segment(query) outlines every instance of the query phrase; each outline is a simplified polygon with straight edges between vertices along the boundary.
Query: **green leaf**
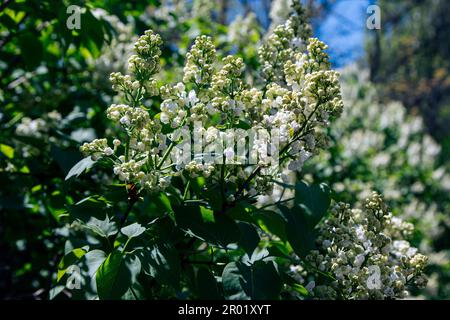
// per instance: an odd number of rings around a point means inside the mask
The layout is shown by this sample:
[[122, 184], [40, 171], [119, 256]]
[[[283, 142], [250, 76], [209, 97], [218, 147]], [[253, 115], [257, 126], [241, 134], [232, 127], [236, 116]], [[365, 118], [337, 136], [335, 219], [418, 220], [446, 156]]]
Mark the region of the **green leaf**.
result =
[[43, 56], [43, 48], [42, 44], [39, 40], [39, 35], [31, 33], [32, 32], [28, 32], [21, 35], [18, 39], [21, 55], [23, 59], [28, 70], [33, 70], [38, 67], [42, 60]]
[[191, 179], [191, 184], [190, 184], [192, 191], [194, 191], [197, 196], [200, 197], [203, 193], [203, 188], [205, 185], [205, 178], [203, 177], [198, 177], [194, 179]]
[[236, 222], [224, 214], [212, 213], [211, 210], [198, 206], [188, 206], [175, 207], [175, 219], [178, 227], [184, 230], [189, 234], [209, 243], [225, 246], [231, 243], [237, 243], [240, 238], [240, 230]]
[[215, 218], [214, 213], [213, 211], [202, 206], [201, 205], [200, 210], [202, 217], [203, 221], [208, 222], [214, 223], [215, 222]]
[[66, 273], [69, 267], [73, 265], [79, 260], [86, 254], [85, 250], [81, 248], [76, 248], [71, 251], [62, 258], [58, 265], [57, 280], [58, 281], [62, 280], [61, 279]]
[[1, 152], [7, 157], [10, 159], [12, 159], [14, 156], [14, 149], [10, 146], [4, 144], [0, 144], [0, 152]]
[[297, 205], [302, 204], [308, 208], [307, 214], [306, 218], [310, 227], [314, 228], [326, 213], [330, 205], [331, 199], [330, 194], [330, 190], [328, 186], [324, 184], [317, 184], [309, 185], [301, 181], [296, 184], [295, 197], [295, 204]]
[[308, 290], [302, 285], [295, 279], [291, 276], [285, 273], [282, 273], [282, 279], [284, 283], [291, 287], [294, 291], [298, 293], [302, 296], [307, 297], [309, 294]]
[[286, 221], [284, 217], [279, 213], [275, 211], [263, 210], [265, 211], [258, 211], [253, 214], [259, 225], [263, 230], [267, 232], [275, 235], [279, 237], [283, 242], [287, 241], [287, 238], [285, 228]]
[[309, 294], [308, 290], [302, 285], [300, 284], [295, 284], [291, 285], [291, 288], [295, 289], [293, 290], [295, 291], [301, 295], [307, 297]]
[[139, 254], [139, 258], [141, 259], [143, 271], [147, 274], [155, 278], [158, 283], [165, 285], [169, 285], [175, 288], [178, 288], [180, 280], [181, 269], [181, 265], [177, 250], [169, 244], [165, 243], [163, 244], [155, 244], [149, 248], [144, 250]]
[[128, 199], [128, 195], [126, 187], [126, 184], [112, 184], [114, 185], [109, 185], [106, 187], [107, 191], [101, 195], [109, 202], [113, 203], [126, 202]]
[[158, 199], [160, 200], [163, 206], [166, 210], [168, 212], [173, 212], [173, 211], [170, 200], [165, 193], [161, 192], [159, 195]]
[[253, 215], [251, 213], [257, 209], [253, 206], [255, 205], [250, 204], [245, 201], [239, 201], [236, 205], [231, 208], [227, 209], [226, 214], [226, 215], [235, 220], [242, 221], [250, 223], [255, 223], [257, 222]]
[[204, 198], [208, 200], [208, 202], [213, 210], [217, 212], [222, 210], [223, 201], [221, 191], [219, 185], [213, 185], [213, 186], [203, 191]]
[[102, 237], [107, 238], [111, 236], [116, 234], [118, 230], [117, 229], [115, 222], [110, 220], [108, 216], [106, 216], [104, 220], [100, 220], [94, 217], [92, 217], [88, 223], [84, 226], [96, 234]]
[[252, 255], [247, 255], [243, 256], [241, 261], [245, 263], [246, 264], [254, 264], [256, 261], [263, 260], [268, 257], [269, 257], [270, 253], [269, 252], [266, 248], [257, 247], [253, 252]]
[[105, 39], [104, 28], [104, 24], [93, 15], [88, 9], [83, 15], [82, 20], [82, 27], [83, 31], [81, 34], [81, 39], [82, 43], [89, 51], [93, 57], [98, 56], [103, 45]]
[[309, 252], [311, 250], [315, 248], [315, 242], [316, 234], [312, 228], [308, 224], [306, 216], [308, 215], [307, 211], [309, 210], [306, 206], [300, 205], [291, 209], [281, 205], [279, 207], [287, 222], [285, 226], [287, 238], [295, 253], [301, 257], [305, 257]]
[[266, 249], [268, 250], [270, 256], [277, 257], [285, 259], [291, 259], [290, 253], [290, 249], [289, 251], [287, 244], [280, 242], [271, 241], [270, 244], [272, 245]]
[[53, 300], [54, 299], [62, 292], [63, 292], [65, 288], [66, 290], [66, 286], [64, 285], [58, 285], [54, 287], [49, 291], [49, 300]]
[[66, 181], [72, 177], [74, 176], [77, 177], [81, 174], [86, 170], [91, 168], [91, 167], [97, 162], [92, 160], [90, 156], [87, 157], [81, 160], [72, 167], [65, 178]]
[[115, 251], [108, 256], [108, 257], [100, 266], [96, 274], [96, 282], [98, 295], [100, 299], [120, 299], [135, 282], [141, 270], [141, 262], [135, 255], [125, 255], [119, 251]]
[[223, 299], [219, 292], [216, 279], [209, 269], [202, 267], [200, 267], [197, 272], [196, 283], [197, 281], [197, 287], [198, 299], [213, 300], [218, 300]]
[[61, 169], [64, 174], [67, 174], [71, 169], [75, 165], [80, 161], [80, 155], [79, 151], [70, 149], [64, 149], [54, 145], [52, 145], [50, 151], [50, 155], [56, 162]]
[[10, 30], [10, 32], [17, 29], [17, 24], [15, 20], [11, 18], [8, 14], [4, 14], [0, 15], [0, 24]]
[[152, 194], [146, 197], [145, 198], [145, 204], [148, 208], [149, 216], [154, 217], [160, 216], [163, 214], [168, 213], [173, 218], [173, 211], [172, 204], [177, 202], [171, 197], [162, 192], [158, 194]]
[[129, 238], [137, 237], [143, 233], [147, 230], [138, 223], [134, 223], [132, 224], [122, 228], [121, 231], [121, 232]]
[[250, 257], [251, 257], [253, 252], [258, 245], [260, 241], [260, 238], [256, 229], [252, 224], [244, 222], [238, 222], [238, 227], [240, 228], [241, 232], [241, 237], [238, 243], [238, 245], [242, 247], [248, 255]]
[[68, 212], [69, 210], [71, 220], [80, 220], [86, 223], [90, 222], [93, 216], [98, 219], [102, 219], [108, 211], [109, 205], [100, 199], [91, 196], [81, 200], [73, 205], [67, 206]]
[[251, 128], [251, 126], [248, 122], [241, 120], [239, 120], [238, 125], [237, 123], [236, 127], [242, 129], [247, 130]]
[[226, 265], [223, 271], [222, 278], [223, 288], [227, 299], [251, 300], [257, 300], [278, 299], [282, 286], [281, 280], [275, 267], [273, 262], [256, 261], [251, 267], [240, 262], [232, 262]]
[[84, 255], [85, 262], [88, 268], [88, 273], [91, 278], [95, 276], [101, 264], [106, 260], [107, 256], [105, 252], [101, 250], [97, 249], [90, 251]]

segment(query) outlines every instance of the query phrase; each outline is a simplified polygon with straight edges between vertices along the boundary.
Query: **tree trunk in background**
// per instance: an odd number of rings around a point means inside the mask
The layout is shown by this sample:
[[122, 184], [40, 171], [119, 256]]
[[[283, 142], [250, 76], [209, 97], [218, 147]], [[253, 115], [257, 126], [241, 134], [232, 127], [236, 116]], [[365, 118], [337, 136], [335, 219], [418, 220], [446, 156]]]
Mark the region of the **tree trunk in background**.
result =
[[227, 16], [229, 5], [229, 0], [220, 0], [220, 4], [219, 9], [220, 7], [219, 18], [219, 23], [222, 24], [226, 24], [227, 22]]
[[381, 52], [381, 30], [373, 30], [374, 34], [375, 32], [374, 39], [374, 45], [373, 50], [369, 52], [369, 59], [370, 77], [371, 82], [375, 82], [377, 78], [377, 70], [378, 72], [380, 66]]

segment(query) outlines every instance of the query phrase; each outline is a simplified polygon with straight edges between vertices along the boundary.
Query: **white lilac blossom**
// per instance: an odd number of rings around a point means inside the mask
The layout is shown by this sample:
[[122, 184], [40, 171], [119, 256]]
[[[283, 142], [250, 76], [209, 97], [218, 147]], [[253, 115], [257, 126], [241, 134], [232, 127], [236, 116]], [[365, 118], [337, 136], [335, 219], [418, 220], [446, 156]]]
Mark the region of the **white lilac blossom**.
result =
[[[127, 60], [122, 57], [127, 57], [132, 53], [133, 45], [137, 38], [134, 34], [133, 31], [135, 27], [133, 20], [129, 18], [124, 24], [116, 15], [110, 15], [107, 11], [97, 8], [93, 11], [95, 16], [104, 20], [114, 29], [116, 36], [112, 37], [111, 41], [104, 45], [100, 56], [95, 58], [91, 57], [88, 58], [88, 63], [92, 69], [92, 78], [93, 86], [98, 90], [107, 91], [110, 87], [110, 83], [105, 75], [109, 75], [113, 72], [125, 72], [127, 69]], [[110, 99], [109, 97], [105, 96], [105, 99]]]
[[412, 224], [404, 222], [400, 219], [392, 216], [380, 195], [374, 193], [365, 202], [364, 209], [351, 209], [348, 204], [338, 203], [331, 212], [331, 216], [321, 224], [318, 231], [317, 250], [313, 250], [306, 259], [311, 266], [320, 273], [328, 275], [324, 280], [316, 279], [315, 287], [310, 291], [315, 298], [336, 299], [393, 299], [406, 297], [411, 286], [422, 287], [426, 285], [426, 278], [423, 273], [428, 258], [416, 251], [405, 238], [412, 234], [413, 228]]
[[84, 153], [85, 154], [90, 154], [93, 160], [97, 160], [98, 159], [102, 156], [109, 156], [113, 154], [109, 152], [110, 147], [108, 146], [107, 139], [96, 139], [91, 142], [87, 143], [85, 143], [80, 147], [80, 151]]
[[[293, 13], [286, 22], [273, 28], [273, 32], [269, 36], [267, 40], [259, 50], [258, 53], [262, 67], [263, 76], [269, 81], [275, 81], [277, 82], [285, 80], [284, 71], [285, 64], [290, 60], [294, 60], [294, 56], [304, 50], [312, 33], [311, 28], [307, 21], [306, 13], [299, 1], [292, 1]], [[311, 54], [315, 54], [313, 51]]]
[[[208, 21], [212, 19], [212, 14], [214, 10], [215, 6], [214, 7], [214, 2], [209, 0], [193, 0], [192, 3], [192, 16], [195, 17], [199, 18], [205, 21]], [[186, 2], [182, 1], [180, 2], [182, 2], [184, 6], [186, 6]]]
[[271, 20], [271, 29], [272, 29], [287, 20], [291, 12], [292, 0], [274, 0], [272, 1], [271, 2], [271, 6], [269, 14], [269, 16]]
[[188, 14], [187, 8], [185, 1], [179, 0], [162, 0], [152, 13], [153, 17], [159, 20], [162, 20], [167, 22], [171, 28], [175, 28], [177, 23], [179, 23], [176, 19], [182, 19], [182, 23]]
[[242, 51], [252, 48], [248, 45], [253, 43], [259, 39], [259, 31], [260, 27], [257, 21], [256, 15], [252, 11], [245, 16], [238, 15], [234, 20], [228, 27], [228, 42], [232, 44]]
[[16, 134], [20, 136], [24, 136], [38, 138], [42, 138], [45, 133], [47, 133], [48, 129], [48, 125], [46, 121], [44, 119], [40, 118], [32, 119], [28, 117], [24, 117], [16, 128]]
[[203, 85], [207, 85], [211, 80], [213, 73], [213, 64], [215, 60], [215, 48], [211, 38], [204, 35], [197, 38], [194, 44], [191, 49], [186, 56], [187, 61], [184, 70], [184, 75], [183, 80], [185, 83], [192, 82], [200, 86]]
[[[422, 120], [419, 116], [408, 114], [406, 108], [398, 102], [380, 103], [374, 85], [370, 84], [367, 71], [355, 65], [346, 68], [343, 72], [342, 90], [346, 107], [341, 117], [334, 122], [329, 132], [336, 144], [323, 152], [310, 162], [318, 179], [327, 181], [340, 198], [348, 202], [363, 202], [373, 189], [381, 192], [392, 209], [394, 214], [415, 225], [419, 249], [433, 261], [438, 261], [440, 265], [434, 265], [427, 269], [431, 278], [445, 277], [450, 255], [449, 250], [437, 245], [447, 237], [446, 232], [450, 226], [450, 203], [448, 195], [450, 183], [450, 174], [448, 166], [439, 165], [440, 146], [427, 134]], [[431, 281], [424, 293], [431, 297], [437, 297], [427, 293], [445, 289], [442, 281]], [[440, 259], [432, 259], [433, 255]]]
[[[224, 57], [220, 64], [216, 59], [216, 50], [211, 38], [204, 36], [198, 36], [186, 57], [183, 80], [175, 85], [167, 84], [158, 87], [155, 77], [160, 68], [159, 61], [161, 38], [151, 31], [147, 31], [134, 44], [135, 54], [129, 58], [128, 74], [116, 72], [111, 74], [110, 78], [114, 90], [120, 94], [125, 103], [113, 104], [106, 110], [108, 118], [122, 127], [127, 137], [113, 140], [97, 139], [80, 147], [84, 154], [113, 163], [114, 172], [121, 181], [135, 184], [151, 192], [157, 192], [168, 186], [171, 177], [186, 172], [189, 177], [201, 176], [215, 180], [221, 171], [217, 169], [218, 159], [234, 165], [228, 167], [223, 179], [245, 186], [241, 192], [254, 195], [269, 194], [273, 191], [273, 175], [278, 175], [280, 169], [287, 164], [292, 169], [301, 170], [304, 162], [327, 144], [323, 129], [342, 112], [342, 104], [337, 73], [330, 70], [324, 44], [316, 39], [306, 39], [303, 50], [294, 44], [289, 44], [290, 60], [281, 53], [274, 52], [276, 60], [285, 62], [277, 66], [281, 75], [286, 73], [285, 85], [269, 80], [262, 88], [254, 87], [246, 82], [244, 60], [231, 55]], [[255, 152], [258, 159], [252, 166], [240, 167], [246, 155], [229, 145], [224, 145], [226, 141], [245, 142], [245, 135], [237, 132], [244, 128], [259, 132], [249, 153]], [[288, 70], [289, 63], [302, 55], [307, 62], [301, 70]], [[201, 144], [202, 150], [190, 150], [186, 160], [185, 145], [192, 138]], [[207, 158], [204, 154], [222, 142], [222, 151]], [[154, 102], [151, 107], [144, 105], [150, 96], [158, 96], [160, 103]], [[287, 22], [288, 29], [297, 22], [298, 16]], [[277, 131], [278, 142], [267, 142], [275, 135], [270, 133]], [[298, 78], [292, 81], [292, 72], [296, 72]], [[190, 134], [186, 140], [182, 132]], [[276, 162], [278, 166], [268, 168]]]
[[124, 75], [120, 72], [115, 72], [111, 74], [112, 89], [123, 94], [128, 102], [134, 106], [138, 104], [138, 100], [143, 98], [145, 95], [149, 96], [153, 96], [158, 93], [156, 80], [150, 77], [160, 70], [160, 64], [159, 57], [161, 53], [160, 46], [162, 43], [161, 37], [149, 30], [134, 43], [134, 50], [136, 54], [132, 55], [128, 60], [128, 69], [133, 73], [134, 77], [133, 79], [130, 75]]
[[170, 29], [176, 29], [179, 25], [184, 23], [190, 19], [201, 19], [204, 21], [210, 21], [214, 7], [214, 2], [207, 0], [194, 0], [187, 2], [184, 0], [160, 0], [157, 7], [149, 9], [148, 16], [144, 13], [144, 18], [151, 20], [155, 19], [158, 21], [164, 21]]
[[[58, 130], [63, 124], [63, 119], [61, 114], [55, 110], [44, 114], [41, 117], [33, 119], [29, 117], [23, 117], [16, 127], [15, 132], [17, 136], [43, 140], [44, 141], [51, 141], [52, 143], [56, 143], [56, 139], [52, 134], [52, 130]], [[49, 145], [44, 145], [43, 148], [38, 148], [26, 143], [19, 143], [16, 149], [17, 152], [26, 158], [35, 155], [40, 154], [45, 148], [49, 148]]]
[[59, 124], [62, 119], [62, 115], [55, 110], [54, 110], [38, 118], [32, 119], [28, 117], [23, 117], [19, 123], [16, 128], [16, 134], [20, 136], [32, 137], [41, 139], [48, 136], [48, 131], [52, 128]]

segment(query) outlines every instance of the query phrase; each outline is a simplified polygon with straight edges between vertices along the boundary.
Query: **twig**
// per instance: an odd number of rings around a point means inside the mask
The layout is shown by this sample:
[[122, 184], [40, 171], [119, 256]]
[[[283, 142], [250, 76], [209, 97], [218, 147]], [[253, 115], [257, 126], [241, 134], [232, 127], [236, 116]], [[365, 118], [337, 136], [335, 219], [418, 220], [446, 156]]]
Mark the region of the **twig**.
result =
[[114, 248], [114, 243], [120, 231], [124, 225], [134, 205], [137, 201], [138, 200], [138, 196], [137, 195], [132, 193], [131, 188], [130, 188], [128, 192], [129, 197], [128, 201], [128, 205], [126, 210], [124, 214], [121, 218], [119, 224], [118, 232], [113, 236], [111, 243], [113, 248]]
[[185, 187], [184, 193], [183, 196], [183, 201], [185, 202], [187, 200], [187, 196], [190, 186], [190, 184], [191, 180], [189, 179]]
[[240, 187], [236, 193], [235, 196], [235, 200], [237, 200], [239, 196], [240, 197], [243, 192], [245, 188], [256, 175], [261, 171], [262, 167], [263, 166], [257, 166], [257, 167], [252, 173], [245, 181]]

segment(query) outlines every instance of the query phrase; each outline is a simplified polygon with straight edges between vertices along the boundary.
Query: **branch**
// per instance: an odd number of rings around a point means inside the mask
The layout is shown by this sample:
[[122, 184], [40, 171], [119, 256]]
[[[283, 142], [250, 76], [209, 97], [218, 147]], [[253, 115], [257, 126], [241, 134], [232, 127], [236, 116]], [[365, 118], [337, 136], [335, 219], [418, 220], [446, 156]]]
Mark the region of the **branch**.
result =
[[124, 214], [121, 218], [119, 224], [118, 232], [113, 236], [111, 243], [112, 243], [112, 247], [114, 248], [114, 243], [120, 231], [124, 225], [134, 205], [137, 201], [139, 196], [135, 193], [134, 189], [135, 185], [132, 185], [129, 189], [127, 186], [128, 192], [128, 205], [126, 210]]

